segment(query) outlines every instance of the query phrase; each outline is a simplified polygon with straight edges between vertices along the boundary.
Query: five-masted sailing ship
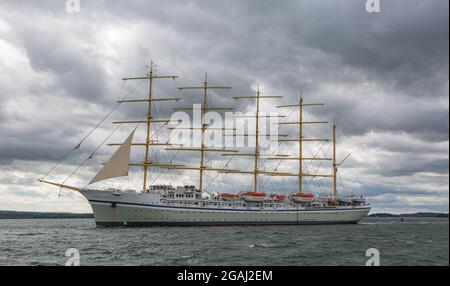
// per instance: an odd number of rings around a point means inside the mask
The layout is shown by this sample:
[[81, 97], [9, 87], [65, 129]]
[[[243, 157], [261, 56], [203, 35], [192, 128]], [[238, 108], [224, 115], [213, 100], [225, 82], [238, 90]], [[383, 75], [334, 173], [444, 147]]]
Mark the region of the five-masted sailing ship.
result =
[[[298, 138], [282, 139], [278, 141], [298, 144], [298, 155], [262, 154], [259, 142], [260, 137], [268, 135], [260, 132], [261, 101], [267, 99], [280, 99], [280, 96], [263, 96], [258, 86], [255, 96], [235, 96], [234, 100], [254, 100], [256, 105], [255, 118], [254, 134], [246, 134], [245, 137], [254, 137], [256, 144], [251, 153], [243, 153], [236, 149], [215, 148], [205, 144], [205, 134], [212, 129], [202, 120], [200, 126], [187, 127], [190, 131], [196, 129], [201, 137], [200, 147], [173, 146], [170, 142], [163, 142], [153, 139], [151, 127], [155, 124], [168, 124], [170, 120], [154, 118], [152, 106], [155, 102], [177, 101], [181, 98], [156, 98], [153, 91], [155, 81], [163, 79], [174, 79], [178, 77], [157, 75], [152, 62], [148, 75], [141, 77], [124, 78], [123, 80], [148, 80], [149, 86], [148, 97], [144, 99], [122, 100], [118, 104], [125, 103], [145, 104], [147, 108], [146, 120], [128, 120], [112, 122], [116, 124], [131, 124], [144, 125], [146, 129], [146, 140], [142, 143], [133, 143], [135, 128], [122, 144], [108, 144], [119, 147], [109, 160], [85, 187], [78, 187], [45, 179], [54, 168], [38, 181], [44, 183], [79, 192], [88, 200], [94, 213], [96, 224], [100, 226], [186, 226], [209, 225], [284, 225], [356, 223], [369, 214], [370, 208], [363, 197], [349, 196], [337, 196], [337, 171], [340, 164], [336, 160], [336, 123], [333, 124], [332, 140], [324, 139], [305, 138], [303, 134], [304, 125], [328, 123], [323, 121], [305, 121], [303, 114], [303, 108], [324, 105], [320, 103], [304, 103], [301, 95], [298, 103], [276, 106], [280, 108], [298, 108], [299, 114], [298, 120], [279, 123], [298, 127]], [[211, 171], [230, 175], [246, 174], [253, 177], [252, 190], [229, 189], [211, 194], [205, 190], [204, 174]], [[200, 173], [198, 187], [190, 185], [175, 186], [170, 185], [149, 185], [148, 176], [154, 167], [167, 171], [175, 170]], [[129, 167], [143, 167], [143, 183], [141, 191], [110, 188], [104, 190], [89, 188], [91, 184], [117, 177], [128, 176]], [[163, 147], [165, 151], [190, 152], [200, 152], [200, 162], [198, 166], [158, 162], [152, 155], [151, 149], [156, 146]], [[241, 170], [229, 168], [227, 163], [223, 168], [209, 167], [204, 157], [210, 152], [218, 153], [224, 156], [253, 158], [253, 170]], [[283, 177], [294, 177], [298, 179], [298, 189], [295, 193], [283, 194], [275, 188], [263, 191], [258, 189], [258, 180], [260, 176]], [[332, 181], [332, 195], [320, 196], [303, 192], [303, 177], [330, 177]], [[202, 86], [179, 87], [179, 91], [188, 90], [203, 90], [202, 116], [211, 111], [226, 111], [232, 109], [227, 107], [209, 107], [208, 92], [211, 90], [232, 89], [226, 86], [209, 86], [206, 73]], [[303, 144], [312, 141], [332, 141], [333, 151], [332, 158], [303, 156]], [[298, 162], [298, 170], [291, 172], [267, 171], [259, 165], [261, 159], [282, 161], [289, 160]], [[303, 166], [303, 161], [332, 161], [332, 174], [305, 173]], [[139, 163], [130, 163], [130, 155], [132, 147], [140, 147], [145, 149], [143, 161]], [[174, 110], [194, 110], [188, 107], [179, 107]], [[218, 128], [224, 131], [234, 131], [224, 128]], [[172, 129], [182, 129], [186, 127], [173, 127]], [[79, 149], [80, 143], [73, 150]]]

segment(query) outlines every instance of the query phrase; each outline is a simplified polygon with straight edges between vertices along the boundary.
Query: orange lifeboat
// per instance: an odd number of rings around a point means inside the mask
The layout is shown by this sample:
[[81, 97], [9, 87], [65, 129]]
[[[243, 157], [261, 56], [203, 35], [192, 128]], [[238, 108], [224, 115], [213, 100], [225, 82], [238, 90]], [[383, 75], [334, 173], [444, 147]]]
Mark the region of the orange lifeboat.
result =
[[296, 194], [292, 194], [289, 196], [292, 201], [300, 203], [312, 202], [314, 199], [314, 195], [312, 194], [294, 193]]
[[228, 193], [221, 193], [219, 194], [220, 198], [227, 200], [231, 200], [239, 197], [239, 195], [238, 194]]
[[252, 202], [263, 202], [266, 198], [266, 194], [263, 192], [245, 192], [240, 195], [245, 201]]

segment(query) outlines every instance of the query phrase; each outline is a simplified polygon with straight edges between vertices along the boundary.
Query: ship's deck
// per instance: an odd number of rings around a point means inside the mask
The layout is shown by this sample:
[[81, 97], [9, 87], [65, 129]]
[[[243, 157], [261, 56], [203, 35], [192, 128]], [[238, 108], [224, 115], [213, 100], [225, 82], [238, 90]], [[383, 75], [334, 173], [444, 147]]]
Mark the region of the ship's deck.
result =
[[322, 210], [351, 209], [364, 207], [368, 207], [368, 204], [339, 204], [331, 206], [325, 203], [314, 202], [310, 203], [293, 203], [288, 201], [282, 202], [247, 202], [240, 200], [229, 201], [217, 200], [179, 200], [162, 198], [161, 201], [161, 205], [173, 207], [186, 208], [218, 209], [241, 210], [250, 210], [248, 211], [257, 210], [285, 210], [289, 211], [306, 210]]

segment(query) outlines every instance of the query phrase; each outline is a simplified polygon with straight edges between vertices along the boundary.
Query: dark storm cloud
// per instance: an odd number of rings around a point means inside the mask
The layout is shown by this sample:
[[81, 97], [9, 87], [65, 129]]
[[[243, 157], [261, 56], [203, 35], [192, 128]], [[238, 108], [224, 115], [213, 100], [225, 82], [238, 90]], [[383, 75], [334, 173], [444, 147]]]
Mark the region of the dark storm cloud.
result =
[[[248, 85], [252, 80], [258, 79], [269, 83], [279, 90], [297, 95], [300, 87], [306, 88], [307, 96], [323, 98], [330, 104], [329, 110], [341, 115], [343, 132], [360, 134], [370, 129], [414, 132], [431, 140], [447, 140], [448, 110], [442, 107], [421, 107], [419, 101], [415, 102], [417, 115], [410, 115], [411, 107], [408, 99], [415, 96], [430, 97], [442, 97], [447, 90], [448, 63], [448, 32], [445, 1], [431, 1], [424, 4], [418, 2], [405, 5], [402, 1], [388, 1], [380, 15], [370, 15], [363, 9], [364, 1], [348, 1], [342, 4], [331, 1], [287, 1], [280, 3], [272, 1], [216, 2], [181, 1], [176, 4], [142, 1], [109, 1], [93, 3], [82, 3], [85, 14], [100, 11], [106, 22], [116, 20], [150, 21], [175, 30], [179, 39], [178, 44], [166, 48], [172, 51], [171, 60], [175, 67], [184, 63], [190, 66], [189, 75], [201, 75], [203, 71], [223, 71], [220, 76], [238, 86]], [[103, 98], [108, 90], [104, 69], [91, 51], [79, 51], [70, 48], [70, 41], [60, 41], [74, 33], [88, 41], [93, 41], [88, 35], [95, 28], [87, 26], [82, 33], [68, 25], [67, 29], [51, 35], [44, 33], [46, 39], [42, 40], [42, 31], [23, 35], [32, 66], [40, 70], [53, 72], [60, 83], [55, 84], [67, 91], [72, 95], [94, 101], [98, 98]], [[358, 83], [366, 81], [376, 82], [385, 94], [370, 96], [375, 108], [372, 114], [367, 112], [367, 103], [363, 107], [357, 102], [366, 95], [349, 90], [349, 95], [343, 98], [336, 94], [331, 93], [320, 95], [320, 86], [327, 82], [338, 83], [347, 82]], [[401, 96], [406, 108], [401, 108], [402, 102], [396, 102], [396, 109], [387, 108], [389, 98], [383, 95], [390, 92], [396, 97]], [[356, 77], [342, 75], [340, 71], [335, 69], [335, 64], [340, 64], [342, 71], [352, 70]], [[318, 52], [338, 63], [334, 64], [314, 58]], [[226, 65], [229, 72], [241, 74], [240, 79], [227, 74]], [[80, 17], [74, 19], [75, 28], [82, 23]], [[149, 49], [142, 45], [142, 53], [152, 54]], [[348, 117], [359, 118], [357, 122]], [[33, 31], [29, 25], [25, 30]], [[190, 55], [182, 57], [183, 52]], [[353, 111], [349, 116], [347, 110]]]
[[[80, 38], [71, 36], [72, 30], [70, 24], [66, 27], [54, 27], [49, 30], [43, 22], [38, 24], [31, 19], [23, 21], [15, 27], [19, 37], [22, 39], [24, 48], [31, 67], [36, 73], [44, 73], [52, 76], [52, 83], [38, 89], [35, 88], [29, 91], [35, 94], [39, 93], [43, 94], [58, 93], [62, 96], [69, 96], [89, 102], [101, 102], [106, 103], [112, 92], [106, 71], [100, 62], [102, 57], [91, 48], [81, 46], [77, 42]], [[93, 39], [83, 39], [90, 42]]]
[[[364, 8], [364, 1], [347, 1], [342, 3], [334, 1], [247, 1], [243, 3], [236, 1], [200, 3], [196, 1], [180, 2], [176, 8], [166, 3], [156, 9], [154, 3], [135, 2], [136, 6], [126, 5], [119, 1], [110, 3], [107, 7], [118, 13], [123, 10], [127, 16], [159, 22], [177, 31], [184, 49], [194, 56], [195, 60], [185, 59], [194, 70], [210, 69], [214, 70], [227, 64], [228, 70], [240, 74], [242, 79], [236, 81], [225, 72], [223, 76], [239, 86], [257, 80], [270, 84], [279, 92], [288, 93], [293, 100], [302, 86], [305, 90], [305, 96], [326, 101], [329, 107], [322, 114], [336, 113], [340, 117], [342, 131], [348, 134], [363, 134], [369, 130], [405, 131], [432, 141], [448, 140], [448, 100], [446, 96], [448, 89], [448, 3], [444, 1], [429, 1], [425, 3], [418, 1], [390, 1], [383, 4], [383, 12], [379, 14], [368, 14]], [[377, 85], [375, 90], [354, 89], [369, 83]], [[346, 95], [322, 87], [346, 89]], [[441, 101], [443, 105], [427, 104], [431, 101]]]

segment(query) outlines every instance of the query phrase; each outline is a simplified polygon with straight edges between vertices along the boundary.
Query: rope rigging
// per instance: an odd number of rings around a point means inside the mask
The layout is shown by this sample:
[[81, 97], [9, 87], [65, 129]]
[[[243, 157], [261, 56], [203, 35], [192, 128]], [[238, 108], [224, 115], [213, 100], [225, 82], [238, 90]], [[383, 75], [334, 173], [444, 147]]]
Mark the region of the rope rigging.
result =
[[[108, 113], [108, 114], [89, 131], [76, 146], [67, 153], [62, 160], [58, 161], [54, 166], [47, 171], [41, 179], [42, 180], [44, 179], [51, 173], [64, 161], [76, 150], [79, 150], [83, 142], [110, 116], [122, 103], [123, 102], [118, 102]], [[135, 87], [130, 90], [126, 96], [121, 99], [121, 100], [125, 100], [143, 83], [143, 79], [137, 83]]]
[[[121, 126], [120, 124], [113, 129], [96, 148], [77, 168], [64, 180], [62, 184], [64, 184], [88, 161], [93, 158], [94, 155], [106, 142]], [[125, 118], [124, 120], [128, 119], [137, 109], [140, 106], [136, 106]]]

